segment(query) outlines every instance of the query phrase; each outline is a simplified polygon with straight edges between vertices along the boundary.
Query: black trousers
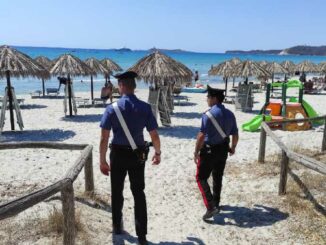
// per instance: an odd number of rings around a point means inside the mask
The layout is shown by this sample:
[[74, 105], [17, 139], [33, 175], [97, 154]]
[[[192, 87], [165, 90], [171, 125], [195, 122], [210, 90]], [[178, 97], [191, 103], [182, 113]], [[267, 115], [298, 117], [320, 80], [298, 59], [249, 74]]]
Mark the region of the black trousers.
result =
[[[203, 197], [204, 203], [207, 209], [212, 209], [214, 206], [219, 208], [221, 190], [222, 188], [222, 180], [225, 166], [228, 154], [228, 144], [220, 144], [222, 145], [217, 145], [210, 148], [206, 146], [203, 147], [200, 152], [200, 158], [197, 164], [197, 169], [196, 180], [199, 188]], [[213, 195], [211, 189], [207, 181], [211, 174], [213, 178]]]
[[134, 209], [135, 223], [136, 233], [138, 237], [144, 237], [147, 233], [147, 214], [146, 199], [144, 191], [145, 187], [144, 172], [145, 168], [145, 164], [141, 164], [137, 159], [136, 155], [131, 150], [121, 149], [112, 149], [110, 154], [111, 170], [111, 194], [112, 216], [112, 221], [114, 226], [121, 229], [123, 201], [124, 202], [123, 194], [124, 184], [125, 178], [128, 172], [130, 182], [130, 186], [134, 199]]

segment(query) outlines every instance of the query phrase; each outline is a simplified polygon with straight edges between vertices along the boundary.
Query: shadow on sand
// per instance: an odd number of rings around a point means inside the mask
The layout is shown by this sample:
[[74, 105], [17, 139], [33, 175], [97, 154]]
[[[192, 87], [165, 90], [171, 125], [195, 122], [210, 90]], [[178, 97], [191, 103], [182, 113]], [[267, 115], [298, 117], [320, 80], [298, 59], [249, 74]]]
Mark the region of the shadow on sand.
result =
[[[188, 240], [180, 242], [162, 241], [158, 243], [155, 243], [148, 241], [148, 244], [151, 245], [205, 245], [205, 244], [201, 239], [193, 237], [187, 237], [186, 239]], [[138, 242], [137, 238], [133, 236], [126, 232], [125, 234], [121, 235], [113, 235], [112, 238], [112, 243], [115, 245], [124, 245], [126, 240], [127, 244], [138, 244]]]
[[7, 131], [2, 133], [3, 138], [0, 142], [25, 141], [62, 141], [66, 140], [75, 136], [76, 134], [75, 132], [70, 130], [52, 129], [45, 129], [43, 130], [35, 130], [13, 131]]
[[175, 117], [176, 117], [188, 119], [196, 119], [196, 118], [200, 119], [202, 117], [202, 113], [192, 112], [177, 112], [172, 115]]
[[171, 127], [163, 127], [158, 129], [159, 134], [165, 136], [178, 138], [183, 139], [195, 139], [199, 131], [199, 127], [189, 126], [173, 126]]
[[22, 105], [21, 104], [20, 109], [24, 110], [37, 109], [41, 109], [49, 107], [45, 105], [31, 104], [27, 104], [25, 105], [26, 104]]
[[63, 117], [61, 119], [62, 121], [71, 122], [83, 123], [92, 122], [96, 122], [100, 123], [101, 119], [103, 115], [104, 114], [90, 114], [88, 115], [77, 115], [70, 117], [69, 116]]
[[257, 205], [253, 208], [230, 206], [226, 205], [221, 207], [221, 212], [217, 215], [211, 220], [206, 221], [206, 223], [217, 225], [228, 225], [235, 226], [243, 228], [249, 228], [266, 226], [270, 226], [277, 222], [284, 220], [289, 217], [289, 213], [283, 213], [277, 209], [268, 207], [261, 205]]

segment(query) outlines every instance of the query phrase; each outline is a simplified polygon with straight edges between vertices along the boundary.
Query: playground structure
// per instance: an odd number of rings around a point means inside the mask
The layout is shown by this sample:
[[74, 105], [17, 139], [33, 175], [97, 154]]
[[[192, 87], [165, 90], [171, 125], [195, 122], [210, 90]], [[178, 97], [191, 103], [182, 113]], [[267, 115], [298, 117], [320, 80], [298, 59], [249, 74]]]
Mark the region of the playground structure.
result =
[[[303, 118], [318, 117], [317, 113], [310, 104], [303, 99], [303, 86], [301, 82], [296, 80], [291, 80], [286, 83], [273, 83], [267, 85], [266, 96], [265, 104], [258, 115], [248, 122], [242, 125], [242, 129], [245, 131], [253, 132], [259, 129], [263, 121], [267, 121], [280, 122], [286, 119], [296, 119]], [[289, 124], [275, 123], [273, 125], [274, 128], [281, 128], [288, 131], [308, 130], [312, 127], [312, 123], [308, 121], [306, 121], [299, 123], [293, 123]], [[281, 88], [281, 99], [271, 99], [271, 88]], [[290, 88], [299, 88], [299, 94], [298, 98], [294, 97], [287, 98], [287, 90]]]

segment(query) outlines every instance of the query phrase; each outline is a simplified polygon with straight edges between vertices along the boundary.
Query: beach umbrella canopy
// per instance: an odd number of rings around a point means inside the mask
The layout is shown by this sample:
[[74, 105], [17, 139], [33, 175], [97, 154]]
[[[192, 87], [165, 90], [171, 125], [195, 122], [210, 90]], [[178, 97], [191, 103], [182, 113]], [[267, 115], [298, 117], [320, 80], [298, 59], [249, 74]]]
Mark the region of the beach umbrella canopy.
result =
[[[100, 61], [94, 58], [89, 58], [85, 60], [85, 62], [95, 73], [94, 75], [101, 74], [107, 75], [111, 73], [110, 72]], [[93, 74], [91, 74], [91, 99], [93, 102], [94, 98], [94, 92], [93, 79]]]
[[326, 62], [322, 62], [317, 66], [319, 67], [319, 71], [324, 74], [326, 74]]
[[255, 62], [254, 61], [246, 60], [237, 65], [235, 69], [234, 76], [242, 77], [246, 78], [247, 81], [248, 79], [248, 77], [255, 76], [270, 77], [271, 75], [271, 73], [261, 66]]
[[287, 60], [288, 61], [283, 61], [281, 64], [284, 68], [288, 70], [289, 73], [294, 73], [296, 69], [296, 65], [291, 61]]
[[69, 111], [71, 117], [72, 115], [72, 105], [71, 98], [72, 94], [71, 87], [71, 82], [70, 77], [73, 76], [86, 76], [95, 75], [95, 73], [88, 65], [78, 58], [70, 54], [63, 54], [57, 59], [55, 63], [52, 67], [50, 71], [51, 75], [56, 75], [67, 76], [68, 80], [68, 85], [69, 103]]
[[222, 76], [225, 81], [225, 95], [227, 95], [227, 88], [228, 78], [231, 77], [234, 72], [236, 65], [230, 61], [226, 61], [221, 63], [216, 66], [214, 66], [209, 70], [208, 74], [211, 75], [217, 75]]
[[44, 56], [39, 56], [34, 59], [37, 63], [39, 63], [40, 64], [49, 71], [51, 68], [53, 64], [53, 62], [48, 58]]
[[139, 60], [135, 65], [128, 69], [130, 71], [135, 71], [138, 75], [138, 79], [143, 79], [147, 83], [153, 83], [157, 86], [159, 85], [176, 84], [189, 83], [192, 79], [192, 75], [193, 75], [191, 70], [181, 63], [158, 51], [152, 53]]
[[319, 72], [319, 69], [317, 65], [307, 60], [302, 62], [297, 65], [296, 66], [296, 70], [304, 73], [306, 72], [310, 72], [314, 73], [315, 72]]
[[242, 63], [241, 62], [241, 60], [240, 59], [235, 57], [236, 58], [233, 58], [229, 60], [228, 61], [235, 65]]
[[109, 75], [113, 73], [114, 72], [120, 71], [124, 70], [116, 63], [113, 60], [106, 58], [102, 60], [101, 61], [101, 62], [106, 68], [109, 72]]
[[11, 91], [11, 83], [10, 79], [13, 75], [13, 77], [25, 77], [30, 76], [40, 78], [45, 78], [49, 77], [49, 73], [43, 66], [39, 64], [27, 55], [19, 51], [8, 46], [0, 46], [0, 77], [7, 77], [7, 83], [9, 102], [10, 117], [11, 125], [11, 129], [13, 130], [15, 129], [14, 125], [13, 104], [13, 95]]
[[92, 74], [94, 75], [95, 74], [89, 66], [77, 57], [70, 54], [62, 54], [56, 61], [49, 72], [53, 75], [74, 76], [88, 76]]
[[264, 60], [262, 61], [258, 61], [257, 63], [264, 68], [266, 68], [266, 66], [270, 63]]
[[[38, 63], [42, 65], [43, 67], [49, 71], [51, 68], [53, 64], [53, 62], [48, 58], [44, 56], [39, 56], [34, 59], [37, 63]], [[43, 96], [45, 96], [45, 87], [44, 78], [42, 78], [42, 84]]]
[[272, 63], [268, 63], [265, 68], [268, 71], [273, 74], [286, 74], [290, 72], [280, 64], [276, 62], [270, 62]]

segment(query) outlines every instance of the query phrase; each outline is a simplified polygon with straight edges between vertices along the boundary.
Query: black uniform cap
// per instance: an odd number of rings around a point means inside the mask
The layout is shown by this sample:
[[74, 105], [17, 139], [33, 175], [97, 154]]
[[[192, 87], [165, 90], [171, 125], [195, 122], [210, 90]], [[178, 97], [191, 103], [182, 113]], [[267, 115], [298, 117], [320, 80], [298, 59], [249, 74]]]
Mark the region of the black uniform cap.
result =
[[133, 79], [137, 77], [139, 75], [135, 72], [131, 71], [127, 71], [123, 73], [119, 73], [113, 76], [119, 80], [120, 79]]
[[225, 97], [224, 92], [226, 91], [222, 89], [213, 88], [208, 85], [207, 86], [207, 90], [208, 96], [212, 97], [216, 97], [220, 102], [223, 102]]

